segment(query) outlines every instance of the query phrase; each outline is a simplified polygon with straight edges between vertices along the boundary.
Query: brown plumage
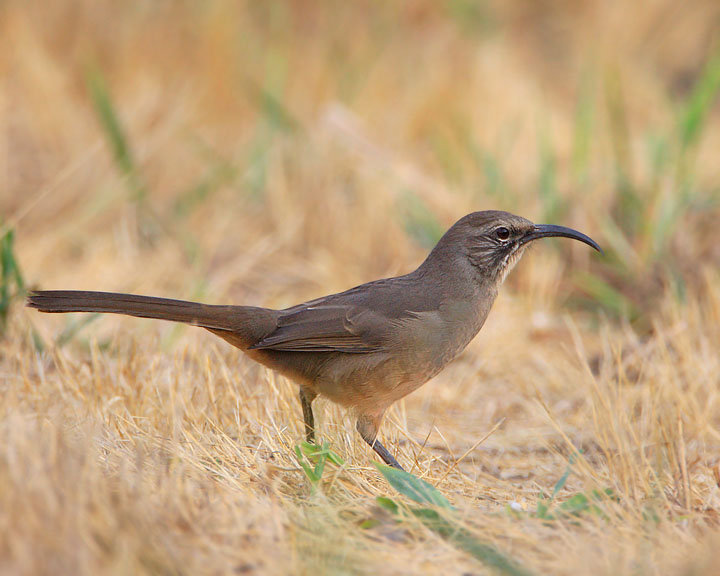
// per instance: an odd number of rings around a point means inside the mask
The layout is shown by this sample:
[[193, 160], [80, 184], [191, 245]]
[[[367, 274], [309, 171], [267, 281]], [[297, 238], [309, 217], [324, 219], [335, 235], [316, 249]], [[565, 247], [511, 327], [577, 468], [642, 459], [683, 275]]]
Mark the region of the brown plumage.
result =
[[358, 431], [388, 465], [401, 466], [375, 437], [387, 407], [428, 381], [461, 352], [483, 326], [501, 283], [530, 241], [546, 236], [562, 236], [579, 240], [599, 250], [597, 243], [579, 232], [559, 226], [535, 225], [523, 218], [505, 212], [489, 211], [468, 214], [451, 227], [419, 268], [403, 276], [379, 280], [282, 310], [243, 306], [211, 305], [161, 298], [102, 292], [68, 291], [38, 291], [29, 295], [27, 305], [43, 312], [103, 312], [175, 321], [203, 327], [244, 351], [248, 356], [298, 383], [308, 440], [315, 438], [312, 402], [319, 394], [356, 411]]

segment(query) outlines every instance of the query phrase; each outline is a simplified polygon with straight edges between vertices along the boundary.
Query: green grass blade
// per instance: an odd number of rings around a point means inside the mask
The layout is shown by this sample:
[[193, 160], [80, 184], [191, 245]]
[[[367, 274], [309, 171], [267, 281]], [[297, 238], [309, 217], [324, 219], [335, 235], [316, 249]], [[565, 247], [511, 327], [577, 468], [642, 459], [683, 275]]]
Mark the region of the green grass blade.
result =
[[569, 477], [573, 467], [575, 454], [571, 454], [569, 459], [568, 464], [564, 473], [554, 486], [553, 491], [551, 496], [551, 500], [563, 489]]
[[425, 481], [405, 471], [376, 463], [374, 463], [375, 466], [394, 489], [416, 502], [423, 504], [430, 504], [449, 509], [452, 507], [448, 500], [434, 487]]
[[621, 190], [626, 188], [633, 190], [628, 186], [631, 179], [632, 159], [630, 142], [631, 138], [625, 103], [623, 86], [621, 76], [617, 68], [611, 68], [606, 72], [605, 81], [605, 97], [608, 113], [611, 144], [615, 162], [616, 176]]
[[499, 162], [490, 153], [486, 152], [480, 156], [479, 164], [481, 165], [485, 183], [485, 191], [487, 195], [497, 199], [502, 196], [504, 191], [504, 185], [502, 171]]
[[19, 295], [23, 295], [25, 291], [25, 285], [15, 253], [14, 246], [14, 229], [10, 228], [5, 232], [0, 240], [0, 322], [4, 325], [7, 319], [12, 300]]
[[402, 203], [401, 208], [404, 215], [404, 222], [406, 231], [422, 246], [428, 248], [432, 248], [442, 236], [444, 232], [444, 228], [437, 219], [435, 215], [430, 211], [425, 202], [411, 191], [407, 191], [402, 197]]
[[146, 188], [142, 182], [128, 141], [117, 114], [104, 78], [98, 69], [92, 68], [87, 75], [87, 83], [94, 107], [107, 141], [112, 151], [114, 161], [119, 170], [125, 177], [134, 201], [142, 204], [147, 194]]
[[299, 131], [302, 127], [300, 122], [290, 111], [276, 94], [277, 91], [266, 88], [259, 87], [253, 81], [247, 81], [245, 85], [249, 97], [255, 104], [270, 127], [279, 132], [290, 134]]
[[471, 0], [450, 0], [449, 2], [441, 3], [440, 6], [444, 5], [447, 12], [465, 33], [474, 38], [482, 37], [483, 35], [488, 33], [497, 26], [492, 12], [484, 2], [478, 2]]
[[637, 318], [639, 312], [637, 308], [629, 298], [609, 284], [606, 280], [592, 273], [579, 274], [575, 277], [578, 285], [581, 289], [588, 293], [591, 298], [598, 302], [606, 311], [618, 316], [633, 319]]
[[393, 499], [386, 497], [380, 496], [376, 498], [377, 504], [382, 508], [388, 511], [393, 514], [398, 514], [400, 510], [399, 506]]
[[10, 269], [11, 271], [11, 265], [8, 257], [11, 252], [9, 248], [12, 244], [12, 230], [10, 230], [2, 237], [2, 245], [0, 249], [0, 318], [4, 324], [7, 318], [10, 304], [11, 278]]
[[299, 464], [314, 487], [320, 479], [315, 473], [315, 470], [307, 464], [302, 450], [300, 446], [296, 444], [295, 448], [295, 452], [296, 458]]
[[556, 159], [552, 151], [550, 143], [545, 135], [541, 135], [539, 143], [540, 169], [538, 187], [543, 212], [541, 220], [549, 222], [562, 221], [565, 210], [564, 205], [557, 188], [557, 173]]
[[88, 325], [98, 319], [102, 315], [99, 313], [93, 313], [82, 316], [79, 320], [71, 320], [66, 327], [57, 338], [56, 344], [59, 348], [63, 346], [75, 337], [75, 335]]
[[337, 466], [342, 466], [346, 463], [339, 455], [329, 448], [329, 444], [325, 443], [318, 445], [304, 441], [299, 446], [303, 453], [308, 457], [312, 459], [321, 458], [319, 457], [325, 458]]
[[[440, 514], [437, 509], [416, 508], [409, 511], [428, 528], [458, 548], [500, 573], [512, 576], [529, 576], [531, 573], [491, 545], [480, 540], [469, 531], [452, 520]], [[448, 500], [435, 488], [430, 484], [408, 472], [377, 463], [376, 467], [395, 490], [417, 503], [433, 505], [445, 510], [451, 511], [452, 507]], [[380, 506], [394, 514], [399, 513], [399, 506], [390, 498], [378, 498], [377, 501]]]
[[322, 478], [327, 461], [338, 466], [343, 466], [344, 462], [342, 458], [333, 451], [329, 449], [329, 445], [326, 443], [319, 445], [312, 444], [308, 442], [303, 442], [295, 447], [295, 452], [296, 458], [312, 485], [314, 490], [317, 488]]
[[528, 576], [534, 574], [501, 552], [493, 545], [483, 542], [466, 529], [443, 517], [436, 510], [428, 509], [417, 509], [412, 512], [428, 528], [455, 546], [486, 565], [492, 568], [498, 573], [511, 576]]
[[698, 81], [694, 87], [681, 115], [680, 124], [680, 136], [682, 149], [687, 149], [698, 141], [705, 125], [707, 116], [720, 91], [720, 53], [717, 53], [708, 63]]
[[548, 502], [545, 498], [541, 496], [538, 500], [536, 507], [536, 514], [537, 518], [544, 519], [552, 519], [552, 515], [549, 512], [549, 507]]
[[224, 186], [232, 183], [238, 178], [238, 171], [235, 167], [228, 163], [218, 163], [218, 165], [212, 167], [205, 176], [184, 192], [179, 195], [174, 204], [173, 208], [176, 215], [184, 217], [190, 214]]
[[594, 114], [595, 110], [590, 83], [590, 74], [586, 72], [582, 76], [576, 108], [574, 122], [572, 153], [572, 167], [576, 182], [585, 184], [588, 177], [588, 170], [591, 159], [590, 150], [593, 140]]

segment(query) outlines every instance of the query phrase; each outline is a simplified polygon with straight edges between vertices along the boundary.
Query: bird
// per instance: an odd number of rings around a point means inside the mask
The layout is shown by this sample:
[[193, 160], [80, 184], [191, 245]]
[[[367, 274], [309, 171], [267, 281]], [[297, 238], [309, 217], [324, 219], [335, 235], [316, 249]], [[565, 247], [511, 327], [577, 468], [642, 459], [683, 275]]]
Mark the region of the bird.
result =
[[530, 243], [545, 237], [563, 237], [580, 241], [603, 253], [599, 245], [587, 235], [565, 226], [538, 224], [504, 211], [485, 210], [467, 214], [448, 229], [418, 268], [404, 275], [377, 280], [280, 310], [252, 306], [216, 305], [120, 293], [65, 290], [32, 291], [25, 305], [46, 313], [88, 312], [117, 314], [181, 322], [206, 329], [244, 352], [252, 359], [297, 383], [307, 442], [315, 442], [314, 401], [319, 395], [350, 409], [356, 418], [356, 431], [388, 466], [403, 468], [377, 437], [383, 416], [391, 405], [426, 383], [455, 359], [481, 330], [501, 286]]

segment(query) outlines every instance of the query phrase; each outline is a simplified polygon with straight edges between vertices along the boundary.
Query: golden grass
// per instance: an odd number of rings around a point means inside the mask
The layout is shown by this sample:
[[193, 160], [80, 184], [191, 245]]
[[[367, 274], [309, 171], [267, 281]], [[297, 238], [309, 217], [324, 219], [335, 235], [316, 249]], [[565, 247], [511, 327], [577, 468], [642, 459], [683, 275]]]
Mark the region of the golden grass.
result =
[[[16, 229], [16, 255], [30, 287], [128, 291], [172, 297], [281, 307], [378, 277], [409, 271], [426, 252], [406, 231], [429, 213], [444, 227], [472, 209], [505, 208], [537, 220], [553, 212], [538, 192], [544, 146], [551, 151], [562, 220], [607, 244], [602, 216], [617, 208], [616, 165], [626, 163], [636, 184], [673, 196], [674, 173], [656, 168], [649, 152], [655, 135], [673, 133], [674, 103], [682, 99], [712, 52], [719, 9], [711, 2], [627, 7], [625, 3], [488, 3], [468, 13], [469, 2], [372, 3], [98, 3], [89, 1], [54, 3], [9, 1], [0, 6], [1, 213], [4, 226]], [[483, 573], [490, 569], [413, 520], [398, 521], [375, 504], [378, 495], [401, 499], [370, 464], [374, 459], [343, 410], [320, 400], [316, 410], [320, 435], [347, 464], [326, 469], [320, 491], [313, 492], [293, 453], [303, 434], [295, 387], [199, 329], [134, 319], [104, 317], [76, 330], [82, 316], [46, 316], [24, 309], [17, 300], [0, 343], [0, 574]], [[601, 306], [571, 307], [579, 275], [593, 270], [597, 258], [582, 246], [536, 245], [513, 272], [484, 329], [457, 362], [390, 411], [380, 436], [411, 471], [437, 487], [457, 507], [456, 521], [536, 574], [718, 574], [720, 487], [720, 284], [717, 243], [720, 119], [715, 106], [689, 163], [700, 200], [673, 231], [669, 253], [689, 271], [683, 299], [668, 283], [655, 282], [640, 328], [610, 316]], [[120, 174], [88, 93], [89, 69], [104, 77], [133, 154], [134, 173], [148, 193], [132, 202], [127, 175]], [[614, 496], [573, 517], [538, 518], [537, 505], [565, 473], [574, 454], [570, 475], [551, 506], [553, 514], [573, 495], [611, 489]], [[612, 113], [603, 102], [619, 81], [627, 123], [627, 151], [614, 149]], [[586, 89], [594, 115], [585, 161], [578, 143], [578, 104]], [[631, 237], [632, 264], [647, 268], [653, 242]], [[665, 205], [660, 200], [642, 205], [651, 221]], [[493, 169], [502, 183], [493, 193]]]

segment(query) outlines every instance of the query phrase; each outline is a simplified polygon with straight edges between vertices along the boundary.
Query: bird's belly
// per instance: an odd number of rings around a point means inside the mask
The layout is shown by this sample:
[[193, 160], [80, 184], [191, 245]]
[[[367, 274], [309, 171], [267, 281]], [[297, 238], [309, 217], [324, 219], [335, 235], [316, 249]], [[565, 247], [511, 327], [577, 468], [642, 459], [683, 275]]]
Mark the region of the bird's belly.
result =
[[344, 362], [342, 356], [323, 365], [322, 377], [314, 381], [316, 390], [322, 395], [336, 403], [356, 409], [361, 413], [373, 413], [385, 410], [393, 403], [416, 390], [437, 374], [466, 347], [456, 342], [452, 347], [445, 342], [437, 346], [423, 349], [415, 348], [411, 352], [405, 351], [393, 354], [379, 353], [363, 355], [363, 363]]
[[384, 353], [372, 353], [361, 355], [339, 354], [324, 364], [321, 376], [314, 381], [316, 390], [325, 397], [339, 404], [356, 409], [360, 412], [374, 412], [385, 408], [410, 391], [398, 396], [398, 386], [406, 377], [398, 363], [397, 356]]

